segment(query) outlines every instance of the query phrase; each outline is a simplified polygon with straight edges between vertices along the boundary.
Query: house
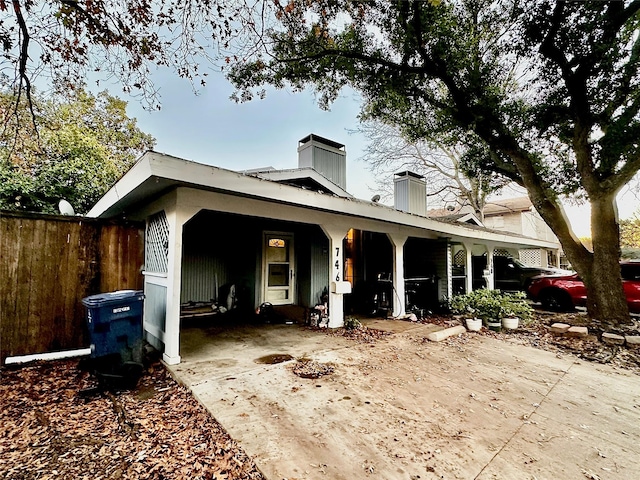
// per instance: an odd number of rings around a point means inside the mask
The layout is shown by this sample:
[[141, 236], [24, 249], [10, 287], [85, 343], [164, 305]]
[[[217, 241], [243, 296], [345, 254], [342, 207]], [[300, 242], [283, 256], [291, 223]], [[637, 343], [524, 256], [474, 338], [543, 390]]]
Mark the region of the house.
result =
[[[433, 209], [426, 212], [429, 217], [450, 221], [464, 222], [482, 226], [492, 230], [509, 232], [528, 237], [548, 241], [554, 244], [554, 248], [541, 248], [529, 247], [516, 250], [510, 249], [504, 249], [493, 252], [497, 255], [510, 256], [518, 259], [528, 266], [539, 267], [559, 267], [564, 258], [559, 241], [550, 228], [539, 214], [528, 197], [523, 197], [490, 200], [486, 204], [483, 212], [484, 220], [479, 220], [467, 207], [444, 209]], [[566, 268], [566, 260], [562, 266]]]
[[[552, 242], [559, 246], [558, 239], [537, 211], [528, 196], [514, 198], [490, 200], [486, 204], [484, 210], [484, 225], [488, 228], [505, 231]], [[518, 253], [519, 259], [526, 265], [546, 267], [559, 267], [560, 261], [559, 249], [557, 245], [554, 249], [534, 248], [520, 249]]]
[[490, 265], [485, 273], [488, 287], [492, 287], [491, 264], [495, 249], [554, 248], [556, 243], [483, 228], [469, 223], [450, 222], [426, 217], [426, 183], [420, 176], [406, 172], [396, 176], [396, 208], [354, 198], [346, 192], [346, 153], [344, 145], [311, 134], [298, 142], [298, 168], [278, 171], [269, 168], [240, 172], [202, 164], [155, 152], [148, 152], [90, 209], [89, 217], [125, 218], [146, 221], [144, 282], [145, 300], [143, 324], [147, 340], [162, 351], [164, 360], [170, 364], [180, 363], [181, 304], [213, 300], [223, 305], [251, 310], [265, 302], [275, 305], [299, 305], [308, 309], [327, 299], [330, 327], [342, 326], [345, 313], [386, 309], [394, 316], [404, 315], [417, 296], [422, 303], [436, 304], [451, 295], [453, 282], [452, 259], [462, 251], [466, 268], [456, 270], [456, 279], [468, 290], [472, 289], [471, 255], [486, 254]]

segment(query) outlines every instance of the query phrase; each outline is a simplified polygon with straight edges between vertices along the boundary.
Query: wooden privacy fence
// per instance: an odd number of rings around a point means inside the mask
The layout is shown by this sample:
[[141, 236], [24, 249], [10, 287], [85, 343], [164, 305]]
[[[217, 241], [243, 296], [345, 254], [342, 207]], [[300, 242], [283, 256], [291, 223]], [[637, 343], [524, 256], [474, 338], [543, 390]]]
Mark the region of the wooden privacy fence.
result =
[[143, 281], [141, 272], [144, 261], [144, 224], [118, 223], [80, 217], [68, 217], [8, 212], [0, 212], [0, 364], [4, 363], [6, 357], [87, 347], [89, 343], [86, 325], [85, 307], [81, 303], [82, 298], [93, 294], [124, 289], [142, 289]]

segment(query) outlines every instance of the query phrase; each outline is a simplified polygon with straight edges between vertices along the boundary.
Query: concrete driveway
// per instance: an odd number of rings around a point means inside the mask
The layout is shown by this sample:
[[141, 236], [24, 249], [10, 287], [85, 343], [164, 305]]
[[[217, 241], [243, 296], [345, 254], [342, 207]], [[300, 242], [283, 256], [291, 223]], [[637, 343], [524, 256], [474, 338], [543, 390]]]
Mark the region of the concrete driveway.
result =
[[[640, 377], [631, 373], [471, 333], [433, 344], [423, 338], [436, 327], [399, 321], [381, 321], [372, 326], [398, 332], [373, 344], [362, 344], [295, 326], [279, 325], [225, 329], [182, 329], [182, 363], [170, 369], [240, 444], [269, 479], [347, 479], [370, 478], [399, 479], [640, 479]], [[290, 369], [295, 360], [271, 365], [256, 363], [256, 359], [273, 354], [287, 354], [333, 364], [335, 373], [315, 380], [296, 377]]]

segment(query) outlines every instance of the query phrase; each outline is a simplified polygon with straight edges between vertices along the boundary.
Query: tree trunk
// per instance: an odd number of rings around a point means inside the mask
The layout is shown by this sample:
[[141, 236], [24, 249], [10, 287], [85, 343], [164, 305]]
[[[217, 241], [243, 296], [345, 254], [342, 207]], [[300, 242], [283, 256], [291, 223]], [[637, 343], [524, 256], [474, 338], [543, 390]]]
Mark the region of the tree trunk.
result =
[[581, 243], [570, 228], [561, 206], [549, 198], [549, 193], [544, 190], [534, 174], [522, 167], [522, 175], [530, 197], [537, 210], [556, 235], [573, 267], [581, 277], [587, 289], [587, 310], [591, 318], [611, 327], [630, 322], [630, 317], [623, 290], [619, 264], [620, 252], [619, 228], [615, 200], [615, 192], [605, 192], [599, 191], [597, 196], [591, 195], [591, 216], [593, 253], [589, 252]]
[[619, 227], [615, 202], [615, 195], [611, 193], [591, 202], [592, 211], [591, 216], [593, 251], [593, 260], [590, 271], [585, 274], [579, 272], [582, 276], [588, 291], [587, 302], [587, 309], [590, 316], [608, 326], [615, 326], [630, 322], [629, 312], [622, 286], [621, 274], [619, 265], [620, 253]]

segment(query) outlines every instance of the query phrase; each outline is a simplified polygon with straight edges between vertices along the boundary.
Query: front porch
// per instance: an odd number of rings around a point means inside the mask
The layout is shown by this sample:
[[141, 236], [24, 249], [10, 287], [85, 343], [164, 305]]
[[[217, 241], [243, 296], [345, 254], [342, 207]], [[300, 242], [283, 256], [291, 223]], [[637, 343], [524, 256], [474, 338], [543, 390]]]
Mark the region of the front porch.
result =
[[487, 286], [492, 287], [492, 253], [497, 248], [553, 247], [552, 243], [487, 230], [473, 225], [440, 221], [368, 201], [354, 199], [340, 189], [311, 189], [305, 184], [290, 185], [151, 152], [144, 156], [92, 209], [91, 214], [108, 217], [122, 215], [147, 222], [144, 276], [145, 301], [143, 326], [147, 340], [162, 352], [166, 364], [180, 363], [180, 319], [182, 306], [187, 302], [211, 301], [227, 309], [234, 307], [252, 311], [262, 303], [293, 304], [308, 308], [327, 299], [329, 327], [341, 327], [345, 314], [356, 313], [403, 315], [408, 307], [432, 309], [452, 294], [453, 247], [464, 244], [466, 258], [465, 289], [473, 288], [471, 253], [478, 245], [487, 252]]

